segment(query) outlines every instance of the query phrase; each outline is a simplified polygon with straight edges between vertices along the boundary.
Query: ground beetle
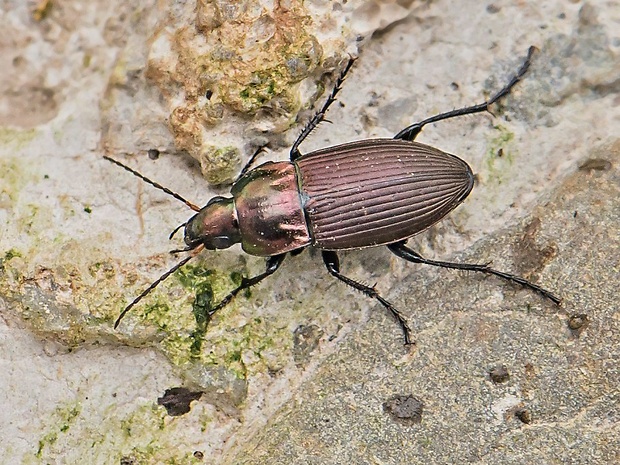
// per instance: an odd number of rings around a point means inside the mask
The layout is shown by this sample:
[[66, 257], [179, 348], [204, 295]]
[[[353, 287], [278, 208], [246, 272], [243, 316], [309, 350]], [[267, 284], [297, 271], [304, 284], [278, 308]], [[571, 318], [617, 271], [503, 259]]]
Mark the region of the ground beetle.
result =
[[[520, 277], [492, 269], [486, 264], [462, 264], [425, 259], [405, 245], [406, 240], [438, 222], [465, 199], [473, 187], [474, 177], [468, 163], [455, 156], [413, 141], [425, 125], [454, 117], [488, 111], [489, 106], [510, 92], [527, 71], [535, 48], [530, 46], [526, 60], [508, 84], [486, 102], [473, 106], [442, 113], [406, 127], [391, 139], [368, 139], [326, 148], [302, 155], [298, 147], [324, 118], [355, 59], [350, 58], [323, 107], [318, 111], [303, 130], [290, 150], [290, 161], [268, 162], [250, 170], [251, 165], [262, 149], [256, 151], [231, 188], [232, 197], [214, 197], [201, 209], [172, 191], [148, 179], [118, 161], [103, 157], [183, 202], [197, 213], [173, 232], [170, 238], [183, 226], [186, 248], [180, 251], [193, 251], [223, 249], [239, 242], [247, 254], [267, 257], [266, 270], [257, 276], [243, 279], [240, 285], [210, 310], [210, 315], [225, 306], [241, 291], [256, 285], [279, 268], [288, 252], [294, 255], [311, 245], [321, 251], [323, 260], [330, 274], [351, 287], [380, 302], [396, 319], [403, 331], [406, 345], [411, 343], [411, 331], [401, 313], [374, 289], [341, 274], [337, 251], [386, 245], [393, 254], [411, 262], [461, 270], [476, 271], [497, 276], [529, 288], [558, 304], [561, 300], [548, 291]], [[128, 311], [159, 284], [193, 257], [193, 253], [162, 275], [125, 308], [116, 321], [115, 329]]]

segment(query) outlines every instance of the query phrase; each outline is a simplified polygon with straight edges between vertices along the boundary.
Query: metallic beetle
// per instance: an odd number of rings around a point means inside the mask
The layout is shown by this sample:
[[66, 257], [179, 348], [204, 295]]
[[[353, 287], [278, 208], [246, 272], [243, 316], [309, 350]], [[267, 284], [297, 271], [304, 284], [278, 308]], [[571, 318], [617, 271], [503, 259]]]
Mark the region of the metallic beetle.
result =
[[[354, 60], [350, 59], [322, 108], [315, 115], [296, 140], [290, 152], [290, 161], [268, 162], [249, 170], [260, 149], [252, 157], [231, 189], [232, 198], [215, 197], [200, 209], [180, 196], [157, 184], [117, 161], [106, 158], [156, 187], [181, 200], [197, 212], [184, 226], [185, 251], [201, 249], [223, 249], [239, 242], [246, 253], [267, 258], [266, 271], [256, 276], [243, 279], [241, 285], [210, 310], [211, 314], [226, 305], [239, 292], [257, 284], [277, 270], [287, 253], [295, 254], [309, 246], [320, 249], [327, 269], [337, 279], [379, 301], [396, 319], [403, 330], [405, 343], [411, 343], [410, 329], [401, 313], [374, 289], [341, 274], [337, 251], [386, 245], [391, 252], [408, 261], [448, 268], [483, 272], [523, 285], [559, 304], [560, 300], [548, 291], [520, 277], [492, 269], [486, 265], [453, 263], [426, 259], [404, 245], [405, 241], [439, 221], [464, 200], [473, 188], [474, 178], [469, 165], [459, 158], [413, 140], [425, 125], [453, 117], [488, 111], [489, 106], [507, 94], [526, 72], [535, 49], [531, 46], [525, 61], [517, 73], [505, 87], [484, 103], [440, 114], [405, 128], [392, 139], [376, 139], [362, 140], [326, 148], [302, 155], [298, 146], [324, 118]], [[127, 312], [162, 281], [191, 259], [192, 254], [164, 274], [123, 310], [115, 324], [115, 328]]]
[[189, 220], [185, 228], [185, 241], [190, 249], [202, 244], [208, 249], [222, 249], [239, 242], [247, 254], [267, 257], [286, 253], [311, 245], [323, 250], [356, 249], [390, 244], [407, 239], [437, 222], [464, 200], [473, 187], [474, 178], [471, 169], [463, 160], [423, 144], [399, 140], [374, 139], [355, 142], [320, 150], [301, 156], [294, 161], [268, 162], [248, 172], [231, 187], [232, 198], [216, 198]]

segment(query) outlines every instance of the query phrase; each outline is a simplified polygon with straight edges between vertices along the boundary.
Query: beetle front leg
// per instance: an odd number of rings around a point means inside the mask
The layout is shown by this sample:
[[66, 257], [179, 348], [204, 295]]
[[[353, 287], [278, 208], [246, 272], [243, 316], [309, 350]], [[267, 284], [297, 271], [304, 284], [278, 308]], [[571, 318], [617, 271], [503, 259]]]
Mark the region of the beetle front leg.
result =
[[336, 99], [335, 97], [340, 90], [346, 75], [352, 66], [356, 58], [350, 56], [348, 63], [341, 73], [334, 86], [327, 100], [319, 111], [315, 114], [302, 131], [294, 143], [290, 151], [290, 160], [294, 161], [301, 156], [299, 149], [300, 145], [311, 132], [322, 122], [329, 107]]
[[241, 285], [232, 291], [217, 305], [209, 310], [209, 317], [213, 315], [215, 312], [224, 307], [240, 292], [253, 286], [259, 283], [267, 277], [276, 272], [279, 267], [282, 263], [286, 255], [287, 254], [282, 254], [278, 255], [272, 256], [267, 259], [265, 272], [250, 278], [243, 277], [242, 280]]
[[407, 247], [403, 242], [398, 242], [387, 246], [391, 252], [399, 257], [411, 262], [430, 265], [445, 268], [469, 271], [475, 271], [496, 276], [505, 280], [519, 284], [536, 292], [558, 305], [560, 304], [561, 300], [549, 291], [521, 277], [499, 271], [489, 267], [488, 264], [480, 264], [458, 263], [439, 261], [424, 258], [419, 254]]
[[394, 317], [402, 329], [404, 336], [405, 345], [409, 345], [413, 344], [411, 337], [411, 331], [406, 320], [398, 310], [388, 301], [381, 297], [375, 289], [353, 280], [345, 276], [340, 273], [339, 260], [336, 252], [330, 251], [322, 251], [323, 260], [330, 274], [354, 289], [362, 292], [366, 295], [379, 301]]
[[531, 63], [531, 59], [536, 49], [533, 45], [528, 50], [527, 57], [519, 70], [512, 78], [508, 84], [488, 100], [480, 104], [450, 111], [426, 119], [421, 122], [413, 124], [407, 127], [394, 136], [394, 139], [400, 139], [409, 141], [413, 141], [425, 125], [447, 119], [460, 116], [488, 111], [489, 106], [496, 102], [501, 98], [510, 93], [511, 89], [518, 83], [527, 71]]

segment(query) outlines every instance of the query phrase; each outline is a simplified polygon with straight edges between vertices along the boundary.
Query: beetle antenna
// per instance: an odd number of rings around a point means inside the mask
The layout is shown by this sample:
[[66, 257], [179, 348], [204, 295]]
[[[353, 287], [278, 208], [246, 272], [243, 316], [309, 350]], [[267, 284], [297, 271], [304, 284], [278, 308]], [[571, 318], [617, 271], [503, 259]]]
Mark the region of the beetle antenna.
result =
[[195, 254], [192, 254], [186, 257], [163, 274], [156, 280], [137, 297], [124, 309], [116, 320], [114, 324], [114, 329], [117, 329], [121, 321], [128, 312], [139, 302], [152, 291], [162, 282], [168, 278], [172, 274], [176, 271], [183, 266], [193, 258], [194, 258]]
[[138, 172], [118, 161], [107, 156], [103, 156], [103, 158], [120, 167], [124, 169], [145, 182], [173, 197], [176, 199], [181, 201], [191, 209], [199, 213], [200, 208], [194, 204], [190, 202], [178, 194], [163, 186], [151, 180]]

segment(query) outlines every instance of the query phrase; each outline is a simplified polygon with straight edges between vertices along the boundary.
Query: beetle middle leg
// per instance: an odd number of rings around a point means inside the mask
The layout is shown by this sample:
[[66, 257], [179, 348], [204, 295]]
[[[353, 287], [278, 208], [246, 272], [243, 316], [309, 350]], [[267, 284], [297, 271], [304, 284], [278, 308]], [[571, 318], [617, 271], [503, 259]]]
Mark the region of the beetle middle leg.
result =
[[238, 175], [234, 182], [235, 183], [247, 173], [258, 157], [265, 149], [268, 145], [263, 145], [258, 147], [254, 153], [250, 158], [246, 164], [244, 166]]
[[266, 264], [266, 271], [253, 277], [247, 278], [243, 277], [240, 285], [232, 291], [218, 304], [209, 310], [209, 316], [211, 316], [217, 311], [224, 307], [241, 291], [256, 285], [269, 276], [277, 271], [287, 254], [279, 254], [268, 258]]
[[322, 122], [329, 107], [336, 99], [335, 98], [337, 94], [341, 89], [341, 87], [346, 75], [352, 66], [356, 58], [350, 57], [348, 62], [336, 82], [328, 98], [321, 109], [317, 112], [315, 114], [302, 131], [294, 143], [290, 151], [290, 160], [294, 161], [302, 155], [298, 149], [300, 145], [311, 132]]
[[406, 320], [398, 310], [388, 301], [383, 298], [373, 287], [367, 286], [343, 275], [340, 272], [339, 260], [335, 251], [322, 251], [323, 260], [330, 274], [351, 287], [362, 292], [366, 295], [379, 301], [394, 317], [403, 331], [405, 344], [412, 345], [411, 335], [411, 331]]
[[505, 280], [519, 284], [536, 292], [558, 305], [560, 304], [561, 300], [549, 291], [521, 277], [496, 270], [484, 264], [456, 263], [426, 259], [416, 252], [409, 248], [402, 242], [398, 242], [387, 246], [391, 252], [399, 257], [411, 262], [430, 265], [445, 268], [469, 271], [475, 271], [496, 276]]
[[480, 104], [472, 106], [454, 110], [436, 115], [426, 119], [421, 122], [413, 124], [405, 128], [395, 135], [393, 139], [400, 139], [409, 141], [413, 141], [421, 131], [425, 125], [447, 119], [460, 116], [488, 111], [490, 106], [501, 98], [510, 93], [511, 89], [520, 81], [527, 71], [531, 63], [531, 59], [536, 49], [533, 45], [528, 50], [527, 57], [519, 70], [512, 78], [508, 84], [488, 100]]

